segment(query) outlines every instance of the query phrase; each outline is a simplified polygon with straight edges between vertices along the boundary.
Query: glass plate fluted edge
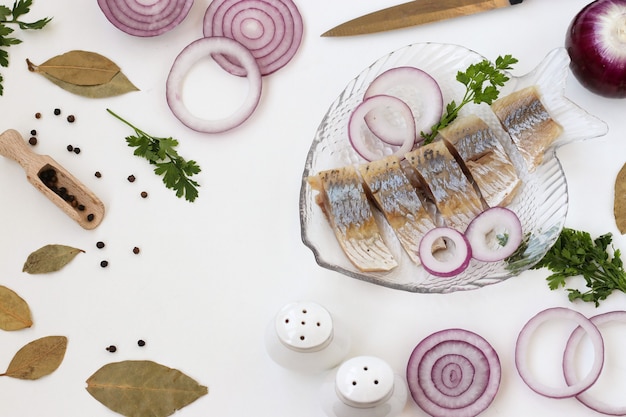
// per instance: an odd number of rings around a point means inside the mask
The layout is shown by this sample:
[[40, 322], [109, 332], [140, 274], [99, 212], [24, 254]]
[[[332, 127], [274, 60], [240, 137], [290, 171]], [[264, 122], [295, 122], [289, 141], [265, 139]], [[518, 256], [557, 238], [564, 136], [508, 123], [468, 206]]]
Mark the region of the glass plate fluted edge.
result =
[[438, 81], [446, 103], [453, 99], [459, 101], [466, 89], [456, 78], [456, 73], [486, 58], [460, 45], [432, 43], [418, 43], [406, 46], [380, 58], [353, 79], [330, 106], [319, 126], [305, 162], [300, 194], [300, 217], [302, 242], [312, 250], [316, 261], [320, 266], [363, 281], [405, 291], [425, 293], [442, 293], [475, 289], [513, 277], [530, 268], [540, 260], [555, 242], [563, 227], [568, 207], [568, 194], [565, 174], [556, 155], [557, 148], [571, 142], [602, 136], [609, 131], [606, 124], [566, 98], [564, 92], [569, 71], [569, 56], [564, 48], [558, 48], [550, 52], [532, 72], [519, 77], [512, 76], [501, 90], [500, 97], [531, 85], [538, 85], [542, 101], [552, 116], [565, 130], [546, 152], [542, 164], [529, 173], [489, 106], [470, 104], [463, 108], [461, 114], [473, 113], [485, 120], [497, 133], [516, 167], [523, 184], [515, 199], [508, 207], [517, 213], [522, 223], [525, 241], [516, 254], [506, 261], [487, 263], [472, 260], [465, 272], [450, 278], [434, 277], [409, 259], [381, 214], [377, 214], [384, 237], [399, 265], [389, 272], [362, 272], [352, 265], [343, 252], [323, 212], [315, 201], [315, 193], [306, 180], [320, 171], [348, 165], [366, 163], [352, 148], [347, 137], [347, 124], [351, 112], [362, 99], [365, 91], [374, 78], [386, 70], [401, 66], [415, 66], [427, 72]]

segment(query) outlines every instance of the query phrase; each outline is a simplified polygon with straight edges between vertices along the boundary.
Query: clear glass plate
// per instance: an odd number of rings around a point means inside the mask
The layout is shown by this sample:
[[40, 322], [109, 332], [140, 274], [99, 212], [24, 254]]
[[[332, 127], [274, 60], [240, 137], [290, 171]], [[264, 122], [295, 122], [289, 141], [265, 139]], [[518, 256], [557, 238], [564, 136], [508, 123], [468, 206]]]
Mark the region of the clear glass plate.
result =
[[[307, 157], [303, 173], [300, 200], [301, 233], [304, 244], [312, 250], [318, 265], [357, 279], [388, 287], [412, 292], [441, 293], [474, 289], [503, 281], [532, 267], [542, 258], [556, 240], [563, 227], [568, 207], [567, 182], [555, 150], [565, 144], [606, 134], [607, 125], [563, 96], [569, 69], [569, 57], [564, 48], [554, 49], [532, 72], [520, 77], [511, 77], [500, 93], [501, 97], [528, 86], [537, 85], [542, 95], [542, 101], [552, 116], [565, 130], [546, 152], [543, 162], [536, 170], [529, 173], [515, 149], [509, 146], [507, 150], [523, 182], [521, 190], [509, 207], [519, 215], [526, 241], [513, 257], [505, 261], [486, 263], [473, 260], [464, 272], [452, 278], [442, 278], [431, 275], [408, 258], [381, 214], [379, 220], [385, 239], [399, 265], [387, 273], [360, 272], [345, 256], [324, 214], [315, 201], [315, 193], [307, 183], [307, 178], [323, 170], [354, 164], [365, 163], [352, 148], [347, 137], [347, 124], [351, 112], [362, 99], [366, 88], [377, 75], [389, 69], [400, 66], [415, 66], [427, 72], [436, 79], [442, 90], [445, 103], [462, 98], [465, 87], [456, 80], [456, 73], [486, 58], [459, 45], [429, 43], [420, 43], [406, 46], [379, 59], [352, 80], [332, 104], [320, 124]], [[479, 116], [501, 135], [505, 134], [489, 106], [470, 104], [463, 108], [462, 113], [472, 113]], [[387, 154], [389, 149], [380, 149]]]

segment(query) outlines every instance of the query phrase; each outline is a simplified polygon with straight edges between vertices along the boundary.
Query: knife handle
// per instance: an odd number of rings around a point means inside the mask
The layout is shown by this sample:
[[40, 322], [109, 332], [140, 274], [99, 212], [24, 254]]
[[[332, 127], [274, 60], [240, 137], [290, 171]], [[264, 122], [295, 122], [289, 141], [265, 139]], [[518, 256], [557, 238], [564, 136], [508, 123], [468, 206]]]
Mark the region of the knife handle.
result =
[[523, 2], [523, 0], [509, 0], [510, 4], [513, 5], [519, 4]]

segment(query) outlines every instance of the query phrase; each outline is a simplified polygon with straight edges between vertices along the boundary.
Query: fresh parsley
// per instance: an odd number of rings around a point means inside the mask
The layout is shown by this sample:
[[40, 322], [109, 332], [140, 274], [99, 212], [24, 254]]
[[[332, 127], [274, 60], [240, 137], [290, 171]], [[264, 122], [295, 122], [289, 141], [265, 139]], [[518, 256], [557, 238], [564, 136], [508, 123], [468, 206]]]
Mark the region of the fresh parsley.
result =
[[175, 148], [179, 142], [171, 137], [165, 138], [154, 137], [139, 129], [109, 109], [106, 109], [109, 113], [136, 131], [134, 136], [129, 136], [125, 138], [128, 146], [135, 148], [134, 155], [147, 159], [150, 164], [157, 165], [154, 169], [155, 174], [163, 177], [163, 182], [167, 188], [175, 190], [176, 196], [180, 198], [184, 196], [187, 201], [193, 202], [198, 196], [198, 190], [199, 184], [190, 178], [194, 175], [199, 173], [201, 169], [195, 161], [191, 160], [187, 161], [179, 155]]
[[[453, 100], [446, 105], [446, 109], [439, 122], [433, 126], [431, 132], [427, 133], [423, 132], [419, 133], [424, 139], [424, 145], [433, 141], [439, 131], [448, 125], [457, 118], [459, 111], [467, 104], [472, 102], [476, 104], [486, 103], [490, 105], [498, 98], [499, 90], [509, 79], [505, 71], [512, 69], [512, 65], [519, 61], [510, 55], [505, 55], [504, 57], [500, 56], [496, 59], [495, 64], [485, 59], [485, 60], [469, 66], [464, 73], [460, 71], [457, 73], [456, 80], [465, 85], [466, 89], [465, 93], [459, 105]], [[484, 86], [485, 82], [489, 85]]]
[[592, 239], [588, 232], [574, 230], [569, 228], [564, 228], [553, 246], [533, 269], [545, 267], [553, 272], [547, 279], [549, 287], [553, 290], [559, 287], [565, 287], [567, 277], [582, 276], [586, 282], [588, 290], [584, 292], [574, 289], [567, 289], [569, 301], [573, 301], [579, 299], [586, 302], [594, 302], [597, 307], [601, 300], [605, 299], [615, 290], [626, 292], [626, 272], [623, 267], [620, 250], [612, 249], [612, 257], [608, 249], [612, 241], [612, 234], [608, 233]]
[[[32, 5], [32, 0], [16, 0], [11, 8], [0, 4], [0, 66], [4, 67], [8, 67], [9, 63], [7, 48], [13, 45], [17, 45], [23, 40], [10, 36], [15, 30], [9, 25], [16, 25], [23, 30], [35, 30], [42, 29], [46, 24], [50, 22], [51, 18], [46, 18], [40, 19], [34, 22], [25, 22], [19, 19], [29, 12]], [[0, 73], [0, 95], [3, 95], [3, 78]]]

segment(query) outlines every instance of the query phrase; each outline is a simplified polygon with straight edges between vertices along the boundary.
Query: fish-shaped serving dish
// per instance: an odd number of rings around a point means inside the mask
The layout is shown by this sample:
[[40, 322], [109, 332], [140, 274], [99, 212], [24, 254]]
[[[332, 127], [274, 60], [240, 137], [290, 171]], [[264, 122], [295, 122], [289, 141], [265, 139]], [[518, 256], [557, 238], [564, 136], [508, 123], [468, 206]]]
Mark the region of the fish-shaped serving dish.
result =
[[[529, 168], [522, 153], [511, 150], [509, 155], [519, 177], [520, 184], [512, 200], [505, 206], [515, 212], [521, 221], [524, 241], [514, 255], [498, 262], [482, 262], [472, 259], [468, 268], [455, 276], [443, 278], [429, 274], [402, 246], [396, 234], [379, 210], [372, 211], [388, 253], [384, 262], [393, 262], [388, 271], [365, 271], [350, 261], [339, 242], [325, 212], [315, 199], [319, 192], [311, 179], [323, 172], [353, 166], [358, 169], [367, 163], [352, 147], [347, 134], [350, 115], [363, 98], [367, 88], [377, 76], [390, 69], [403, 66], [413, 66], [425, 71], [435, 79], [442, 91], [444, 104], [454, 100], [460, 102], [466, 87], [456, 80], [457, 73], [486, 58], [457, 44], [419, 43], [406, 46], [377, 60], [352, 80], [331, 105], [319, 126], [305, 163], [300, 194], [300, 213], [302, 240], [311, 249], [318, 264], [323, 267], [357, 279], [400, 290], [424, 293], [445, 293], [463, 290], [469, 290], [496, 283], [517, 275], [535, 265], [552, 246], [563, 228], [568, 208], [568, 198], [566, 178], [556, 155], [557, 148], [571, 142], [602, 136], [609, 130], [606, 124], [565, 97], [564, 93], [569, 70], [569, 56], [564, 48], [558, 48], [549, 53], [532, 72], [519, 77], [512, 76], [499, 93], [502, 98], [532, 87], [541, 92], [541, 101], [551, 117], [563, 129], [555, 140], [549, 144], [538, 163]], [[500, 135], [504, 131], [492, 108], [485, 104], [470, 104], [463, 107], [459, 117], [477, 116]], [[394, 151], [381, 144], [381, 153], [389, 154]]]

